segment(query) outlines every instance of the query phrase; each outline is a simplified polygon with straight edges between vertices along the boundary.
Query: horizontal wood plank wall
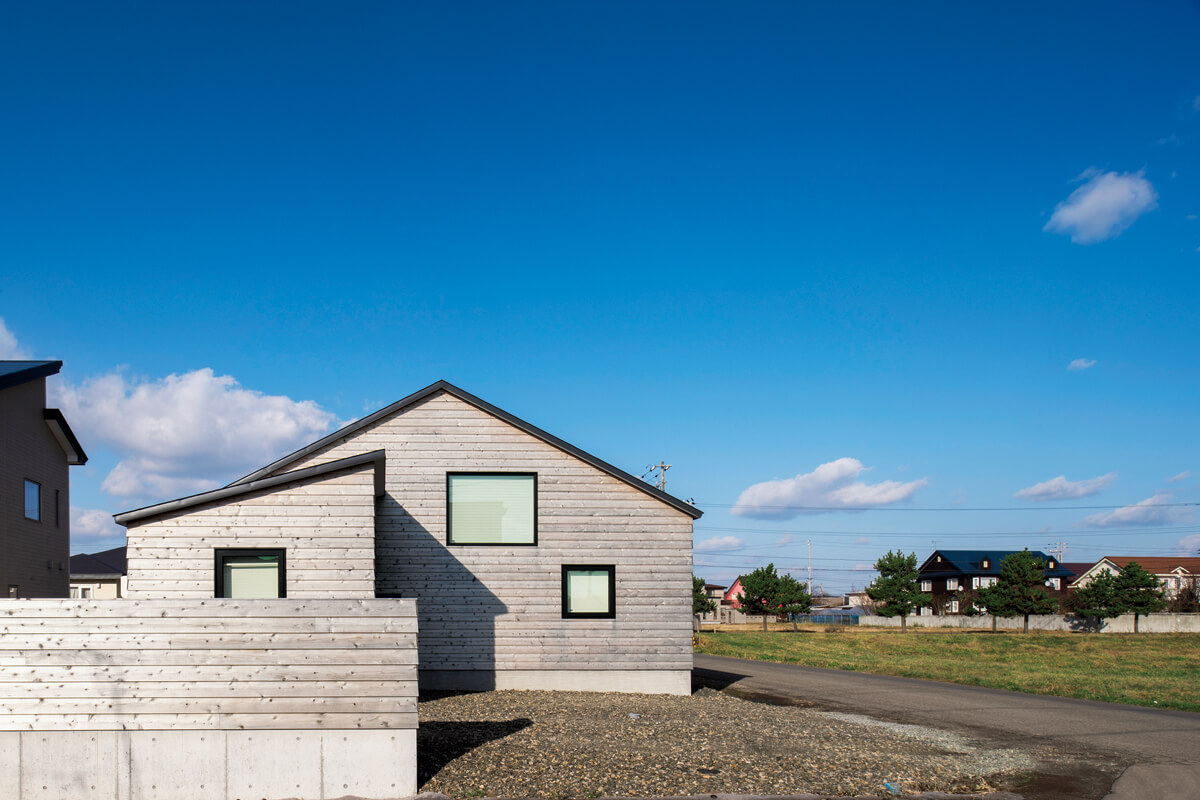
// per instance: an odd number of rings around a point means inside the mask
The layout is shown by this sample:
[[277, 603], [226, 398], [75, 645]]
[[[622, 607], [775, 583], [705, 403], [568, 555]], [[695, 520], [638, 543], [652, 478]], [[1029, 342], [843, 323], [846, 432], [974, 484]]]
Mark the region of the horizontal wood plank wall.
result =
[[[287, 467], [295, 470], [378, 449], [386, 450], [386, 495], [378, 505], [376, 565], [379, 594], [419, 598], [421, 669], [625, 669], [690, 670], [692, 653], [691, 631], [692, 518], [552, 446], [448, 394], [440, 393]], [[538, 546], [446, 546], [446, 473], [450, 471], [505, 471], [538, 473]], [[613, 564], [616, 568], [616, 618], [612, 620], [563, 620], [561, 614], [561, 566], [565, 564]]]
[[413, 729], [417, 727], [417, 624], [415, 604], [412, 600], [120, 600], [32, 600], [0, 603], [0, 730], [192, 730]]
[[187, 510], [179, 514], [130, 523], [127, 530], [128, 596], [138, 598], [213, 598], [216, 548], [285, 548], [287, 598], [375, 598], [375, 501], [373, 465], [367, 465]]

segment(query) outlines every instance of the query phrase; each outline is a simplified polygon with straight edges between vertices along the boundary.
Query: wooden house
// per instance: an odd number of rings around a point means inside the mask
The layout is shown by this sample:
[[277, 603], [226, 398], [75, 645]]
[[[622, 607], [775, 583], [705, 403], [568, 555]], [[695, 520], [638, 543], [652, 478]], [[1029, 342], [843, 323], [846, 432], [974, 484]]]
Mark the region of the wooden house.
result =
[[197, 599], [216, 597], [416, 598], [420, 681], [428, 689], [575, 689], [686, 694], [690, 692], [692, 524], [702, 513], [692, 506], [442, 380], [220, 489], [115, 515], [128, 530], [128, 592], [132, 598]]
[[[958, 614], [962, 608], [961, 599], [967, 591], [975, 591], [995, 584], [999, 578], [1001, 563], [1005, 557], [1017, 551], [963, 550], [935, 550], [919, 568], [920, 591], [933, 595], [932, 606], [921, 609], [919, 614]], [[1064, 600], [1068, 591], [1068, 582], [1074, 575], [1054, 558], [1039, 551], [1029, 551], [1045, 563], [1045, 585], [1048, 594], [1055, 599]]]

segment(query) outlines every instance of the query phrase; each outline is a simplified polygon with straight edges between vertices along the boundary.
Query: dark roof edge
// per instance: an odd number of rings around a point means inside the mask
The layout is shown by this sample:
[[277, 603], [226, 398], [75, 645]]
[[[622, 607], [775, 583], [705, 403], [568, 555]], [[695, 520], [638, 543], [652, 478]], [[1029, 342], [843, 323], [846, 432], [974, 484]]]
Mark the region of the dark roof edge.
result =
[[43, 417], [68, 456], [68, 463], [72, 465], [83, 465], [87, 463], [88, 458], [60, 409], [54, 408], [45, 408], [43, 412]]
[[305, 447], [274, 462], [230, 484], [234, 486], [259, 479], [358, 431], [385, 417], [411, 406], [438, 392], [443, 391], [504, 421], [587, 463], [645, 493], [699, 520], [703, 513], [692, 505], [669, 494], [513, 415], [443, 380], [435, 383], [340, 429]]
[[370, 463], [374, 463], [374, 488], [376, 496], [383, 495], [384, 488], [385, 452], [380, 450], [370, 452], [248, 483], [232, 485], [202, 493], [117, 514], [113, 518], [118, 524], [125, 525], [148, 517], [169, 514], [199, 505], [246, 494], [284, 484], [308, 480], [330, 473]]
[[31, 365], [27, 368], [0, 376], [0, 389], [10, 388], [36, 379], [50, 376], [58, 373], [64, 364], [60, 359], [53, 361], [29, 361], [25, 362], [17, 361], [7, 363], [27, 363]]

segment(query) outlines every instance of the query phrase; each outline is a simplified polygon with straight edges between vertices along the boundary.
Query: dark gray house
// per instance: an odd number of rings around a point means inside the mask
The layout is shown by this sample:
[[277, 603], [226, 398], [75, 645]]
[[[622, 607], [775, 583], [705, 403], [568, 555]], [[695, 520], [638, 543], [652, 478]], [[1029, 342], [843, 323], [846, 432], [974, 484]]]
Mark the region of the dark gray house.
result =
[[67, 597], [69, 592], [69, 550], [70, 538], [68, 466], [86, 464], [87, 457], [60, 410], [46, 407], [46, 377], [59, 373], [62, 361], [0, 361], [0, 598], [40, 598]]

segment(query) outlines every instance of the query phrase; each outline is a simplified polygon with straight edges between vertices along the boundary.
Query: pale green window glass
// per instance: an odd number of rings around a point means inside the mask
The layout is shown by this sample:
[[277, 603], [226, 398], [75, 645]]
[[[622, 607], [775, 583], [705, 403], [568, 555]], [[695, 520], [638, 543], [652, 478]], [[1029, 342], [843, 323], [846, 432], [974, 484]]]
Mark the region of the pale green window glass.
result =
[[223, 564], [225, 597], [243, 599], [267, 599], [279, 597], [279, 565], [277, 556], [231, 556], [225, 558]]
[[567, 613], [608, 613], [612, 610], [609, 605], [609, 582], [610, 574], [608, 570], [569, 570], [567, 576]]
[[449, 475], [448, 488], [449, 540], [451, 544], [535, 544], [535, 501], [536, 481], [533, 475], [462, 475]]

